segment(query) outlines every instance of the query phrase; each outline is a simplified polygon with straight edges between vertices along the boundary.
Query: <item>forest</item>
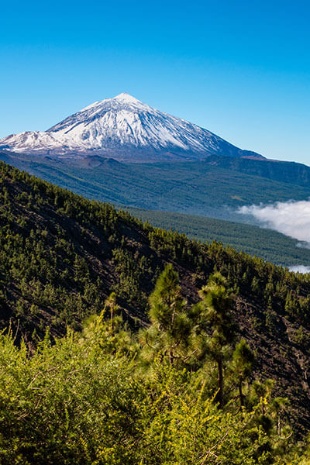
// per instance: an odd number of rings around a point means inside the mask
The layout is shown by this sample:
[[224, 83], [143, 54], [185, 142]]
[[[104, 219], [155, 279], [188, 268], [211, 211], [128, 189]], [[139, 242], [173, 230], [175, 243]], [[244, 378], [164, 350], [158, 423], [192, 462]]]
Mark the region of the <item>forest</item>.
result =
[[310, 459], [307, 441], [310, 426], [308, 369], [310, 344], [309, 305], [310, 279], [218, 243], [203, 243], [189, 239], [184, 235], [155, 228], [105, 204], [85, 199], [1, 163], [0, 168], [0, 320], [1, 324], [0, 463], [7, 464], [235, 464], [308, 464]]
[[308, 464], [310, 459], [310, 450], [306, 451], [301, 441], [297, 442], [285, 415], [288, 399], [273, 396], [273, 381], [252, 378], [253, 353], [244, 339], [237, 339], [230, 309], [232, 296], [224, 277], [218, 272], [210, 276], [208, 284], [201, 289], [199, 302], [188, 310], [181, 295], [178, 275], [169, 263], [161, 274], [150, 297], [149, 327], [133, 334], [124, 323], [116, 302], [115, 294], [111, 294], [100, 315], [94, 315], [85, 321], [81, 333], [68, 329], [67, 335], [52, 342], [48, 331], [31, 356], [23, 342], [17, 347], [11, 332], [1, 334], [0, 383], [1, 422], [0, 459], [2, 464], [184, 464]]
[[301, 246], [299, 241], [273, 230], [244, 223], [240, 223], [212, 218], [172, 212], [147, 210], [130, 208], [125, 209], [134, 216], [155, 226], [162, 229], [171, 230], [186, 234], [187, 237], [203, 242], [211, 242], [216, 241], [228, 246], [233, 247], [234, 250], [246, 253], [277, 265], [289, 267], [303, 265], [310, 266], [310, 249]]

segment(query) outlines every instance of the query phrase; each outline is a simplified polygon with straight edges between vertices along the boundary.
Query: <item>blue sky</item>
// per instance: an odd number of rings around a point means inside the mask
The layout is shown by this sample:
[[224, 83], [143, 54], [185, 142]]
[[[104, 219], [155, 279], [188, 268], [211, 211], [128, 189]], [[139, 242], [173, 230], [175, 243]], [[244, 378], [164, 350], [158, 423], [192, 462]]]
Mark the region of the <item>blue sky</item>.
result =
[[231, 0], [179, 1], [171, 0], [151, 2], [138, 0], [110, 2], [100, 1], [20, 1], [12, 0], [1, 5], [0, 51], [0, 90], [1, 114], [0, 137], [27, 130], [45, 130], [62, 119], [95, 101], [114, 96], [122, 92], [128, 92], [151, 106], [188, 120], [208, 129], [241, 148], [253, 150], [271, 158], [299, 161], [310, 165], [310, 3], [298, 0], [253, 0], [249, 1]]

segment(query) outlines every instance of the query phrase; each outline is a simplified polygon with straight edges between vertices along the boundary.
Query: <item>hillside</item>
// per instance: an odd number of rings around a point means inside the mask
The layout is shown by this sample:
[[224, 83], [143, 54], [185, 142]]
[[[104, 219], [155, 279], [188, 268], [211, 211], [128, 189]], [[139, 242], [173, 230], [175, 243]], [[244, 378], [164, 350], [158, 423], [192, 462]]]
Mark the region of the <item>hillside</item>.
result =
[[49, 327], [54, 337], [64, 335], [67, 325], [79, 330], [82, 321], [91, 314], [100, 312], [111, 291], [115, 292], [125, 319], [134, 328], [147, 325], [148, 297], [166, 263], [172, 263], [180, 276], [182, 292], [189, 305], [198, 301], [198, 292], [213, 271], [218, 270], [226, 277], [235, 294], [233, 312], [239, 335], [246, 338], [256, 355], [255, 372], [264, 378], [274, 378], [276, 382], [275, 392], [290, 399], [291, 405], [289, 413], [299, 433], [306, 433], [310, 428], [308, 371], [310, 344], [309, 305], [310, 283], [309, 276], [299, 276], [268, 263], [214, 243], [207, 245], [189, 240], [186, 236], [157, 229], [133, 219], [128, 213], [118, 212], [111, 206], [82, 198], [1, 163], [0, 219], [1, 223], [0, 250], [0, 309], [1, 327], [6, 328], [10, 323], [18, 338], [26, 341], [30, 349]]

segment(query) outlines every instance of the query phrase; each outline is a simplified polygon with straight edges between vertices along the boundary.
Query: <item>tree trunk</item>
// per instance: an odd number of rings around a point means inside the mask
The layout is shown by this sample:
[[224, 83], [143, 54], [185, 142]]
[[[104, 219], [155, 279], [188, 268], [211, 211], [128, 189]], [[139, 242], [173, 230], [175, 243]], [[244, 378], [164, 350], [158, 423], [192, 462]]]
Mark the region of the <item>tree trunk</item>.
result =
[[240, 379], [239, 382], [239, 390], [240, 406], [243, 407], [244, 405], [244, 397], [242, 389], [242, 379]]
[[224, 405], [224, 397], [223, 393], [224, 389], [223, 367], [223, 361], [221, 356], [218, 360], [218, 393], [216, 397], [217, 402], [218, 400], [219, 406], [222, 409]]

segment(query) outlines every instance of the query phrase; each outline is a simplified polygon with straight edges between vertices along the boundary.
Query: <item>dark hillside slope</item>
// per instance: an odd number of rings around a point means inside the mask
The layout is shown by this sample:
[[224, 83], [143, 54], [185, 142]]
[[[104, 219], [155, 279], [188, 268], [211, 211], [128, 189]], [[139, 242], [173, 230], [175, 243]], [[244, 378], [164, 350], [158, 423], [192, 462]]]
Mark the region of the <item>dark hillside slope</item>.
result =
[[309, 321], [310, 297], [310, 276], [299, 276], [261, 260], [252, 258], [216, 243], [205, 245], [189, 240], [186, 236], [153, 228], [134, 219], [126, 213], [118, 212], [111, 206], [85, 199], [0, 163], [0, 316], [2, 329], [11, 325], [18, 338], [23, 337], [30, 346], [49, 326], [53, 337], [63, 335], [67, 324], [78, 329], [83, 319], [91, 313], [99, 312], [111, 291], [115, 291], [126, 318], [133, 325], [147, 324], [146, 312], [148, 296], [154, 287], [155, 280], [167, 262], [171, 262], [180, 274], [182, 289], [189, 303], [198, 301], [197, 291], [205, 284], [210, 273], [217, 269], [226, 276], [236, 295], [233, 309], [240, 335], [246, 338], [256, 353], [256, 372], [267, 378], [276, 378], [276, 393], [290, 398], [292, 415], [298, 431], [305, 432], [310, 429], [309, 386], [310, 325]]

